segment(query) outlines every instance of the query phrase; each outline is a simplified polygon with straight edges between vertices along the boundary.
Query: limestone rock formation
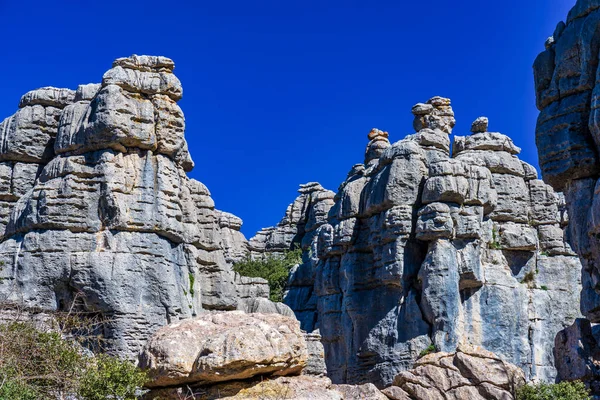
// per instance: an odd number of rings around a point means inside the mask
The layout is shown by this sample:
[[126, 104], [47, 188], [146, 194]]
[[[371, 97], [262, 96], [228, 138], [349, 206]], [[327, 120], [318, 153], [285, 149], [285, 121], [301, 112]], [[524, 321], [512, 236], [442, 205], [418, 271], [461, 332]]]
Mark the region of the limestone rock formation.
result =
[[[303, 376], [287, 376], [271, 378], [258, 378], [253, 380], [231, 381], [209, 386], [197, 387], [178, 387], [153, 390], [144, 396], [144, 400], [179, 400], [193, 397], [196, 400], [254, 400], [258, 399], [271, 400], [289, 399], [298, 400], [353, 400], [353, 397], [344, 397], [342, 393], [334, 389], [330, 379], [325, 377]], [[364, 397], [360, 400], [372, 400], [368, 397]]]
[[189, 319], [160, 328], [149, 340], [140, 354], [140, 367], [148, 371], [150, 380], [147, 384], [148, 387], [182, 386], [186, 384], [203, 384], [234, 380], [242, 380], [258, 375], [273, 375], [277, 376], [296, 375], [307, 365], [308, 353], [304, 337], [295, 318], [274, 314], [249, 314], [239, 311], [222, 313], [208, 313], [196, 318]]
[[390, 398], [420, 400], [507, 400], [514, 399], [514, 395], [517, 388], [525, 384], [525, 377], [521, 369], [480, 348], [469, 346], [460, 346], [455, 353], [437, 353], [426, 355], [417, 361], [413, 369], [402, 372], [394, 379], [393, 386], [383, 391], [390, 394]]
[[409, 369], [419, 353], [433, 343], [439, 351], [454, 352], [460, 343], [477, 345], [522, 368], [529, 380], [553, 381], [556, 375], [553, 348], [556, 334], [580, 316], [578, 304], [581, 285], [581, 264], [565, 239], [564, 229], [568, 221], [563, 198], [538, 178], [535, 168], [516, 157], [520, 150], [505, 134], [488, 132], [489, 121], [484, 117], [476, 119], [470, 136], [455, 136], [450, 155], [450, 134], [455, 122], [450, 100], [436, 97], [413, 107], [415, 133], [391, 145], [388, 133], [373, 129], [369, 134], [364, 164], [355, 164], [335, 195], [315, 183], [301, 186], [300, 195], [289, 207], [283, 220], [277, 227], [264, 229], [249, 241], [251, 251], [258, 255], [299, 246], [303, 249], [303, 263], [292, 270], [285, 298], [306, 331], [319, 330], [323, 338], [328, 374], [335, 383], [374, 383], [381, 388], [389, 385], [398, 372]]
[[559, 368], [559, 377], [570, 380], [583, 379], [593, 388], [595, 394], [600, 394], [598, 365], [600, 365], [600, 355], [596, 341], [591, 333], [593, 324], [600, 323], [600, 198], [598, 194], [600, 179], [600, 161], [598, 157], [600, 146], [599, 96], [600, 90], [598, 56], [600, 49], [600, 10], [596, 1], [588, 0], [579, 0], [569, 13], [565, 22], [559, 22], [551, 39], [546, 42], [546, 49], [536, 59], [534, 69], [537, 103], [540, 113], [537, 123], [536, 138], [543, 178], [557, 190], [564, 191], [566, 207], [569, 217], [568, 235], [574, 250], [578, 253], [583, 266], [581, 304], [581, 311], [590, 321], [579, 321], [557, 337], [557, 359], [561, 361]]
[[516, 388], [526, 383], [521, 369], [480, 348], [462, 345], [453, 353], [435, 353], [420, 358], [411, 370], [402, 372], [393, 379], [393, 385], [381, 391], [372, 383], [357, 385], [340, 384], [332, 385], [330, 378], [298, 373], [307, 366], [308, 352], [298, 321], [293, 318], [274, 314], [247, 314], [239, 312], [214, 312], [197, 318], [181, 321], [159, 329], [149, 340], [140, 355], [140, 366], [148, 371], [150, 380], [147, 386], [153, 389], [143, 397], [149, 400], [163, 400], [187, 398], [202, 399], [297, 399], [316, 400], [347, 399], [382, 400], [392, 399], [411, 400], [450, 399], [486, 399], [511, 400]]
[[[162, 400], [188, 398], [201, 399], [253, 399], [257, 398], [326, 400], [330, 399], [371, 398], [366, 396], [354, 397], [342, 394], [352, 390], [365, 391], [361, 388], [335, 388], [328, 378], [315, 376], [305, 369], [315, 369], [314, 359], [311, 366], [311, 340], [306, 340], [296, 318], [275, 314], [248, 314], [238, 311], [207, 313], [199, 317], [178, 322], [161, 328], [153, 334], [140, 354], [139, 365], [148, 371], [150, 379], [147, 385], [152, 389], [144, 398]], [[386, 398], [373, 386], [378, 398]]]
[[241, 220], [233, 215], [217, 211], [207, 187], [185, 175], [193, 166], [184, 136], [185, 124], [183, 112], [177, 104], [182, 95], [182, 85], [173, 73], [174, 63], [166, 57], [133, 56], [116, 60], [99, 84], [82, 85], [77, 90], [42, 88], [25, 94], [19, 104], [19, 110], [0, 124], [0, 261], [3, 265], [0, 275], [0, 301], [51, 311], [69, 309], [80, 292], [84, 302], [77, 305], [81, 310], [105, 317], [108, 321], [103, 332], [108, 340], [108, 349], [129, 356], [135, 355], [148, 336], [160, 326], [210, 310], [248, 309], [251, 299], [268, 298], [268, 286], [263, 279], [239, 277], [230, 266], [241, 254], [229, 251], [240, 239]]

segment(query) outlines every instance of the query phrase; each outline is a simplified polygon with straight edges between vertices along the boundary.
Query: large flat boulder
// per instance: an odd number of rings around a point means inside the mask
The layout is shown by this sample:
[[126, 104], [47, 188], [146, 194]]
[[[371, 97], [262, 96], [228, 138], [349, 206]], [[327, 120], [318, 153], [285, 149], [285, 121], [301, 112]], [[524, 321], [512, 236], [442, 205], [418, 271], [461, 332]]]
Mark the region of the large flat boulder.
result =
[[308, 356], [306, 343], [298, 321], [294, 318], [276, 314], [249, 314], [239, 311], [208, 313], [196, 318], [186, 320], [163, 327], [152, 336], [140, 354], [140, 367], [149, 371], [150, 380], [147, 386], [152, 388], [193, 384], [211, 384], [224, 381], [248, 379], [257, 375], [271, 375], [282, 376], [299, 374], [306, 365]]

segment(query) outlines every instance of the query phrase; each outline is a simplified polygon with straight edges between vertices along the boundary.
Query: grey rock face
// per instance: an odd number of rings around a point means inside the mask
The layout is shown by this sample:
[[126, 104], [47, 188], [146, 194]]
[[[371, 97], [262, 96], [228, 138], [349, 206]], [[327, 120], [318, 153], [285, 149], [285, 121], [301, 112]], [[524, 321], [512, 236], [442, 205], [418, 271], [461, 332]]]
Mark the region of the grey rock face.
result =
[[555, 353], [557, 361], [558, 378], [562, 381], [568, 381], [581, 380], [586, 382], [596, 393], [600, 388], [600, 366], [597, 361], [600, 357], [600, 348], [597, 341], [598, 337], [597, 326], [593, 327], [589, 320], [583, 319], [577, 319], [573, 325], [562, 331], [556, 336]]
[[181, 98], [182, 90], [179, 81], [173, 74], [174, 63], [165, 57], [134, 56], [117, 60], [100, 84], [81, 85], [77, 90], [43, 88], [27, 93], [21, 100], [17, 113], [0, 123], [0, 259], [5, 265], [1, 272], [0, 301], [49, 310], [68, 310], [78, 293], [83, 294], [82, 310], [104, 315], [109, 321], [104, 330], [109, 350], [133, 357], [148, 337], [160, 326], [210, 310], [236, 310], [292, 313], [287, 306], [268, 301], [269, 286], [263, 279], [240, 277], [232, 271], [231, 263], [246, 255], [240, 244], [246, 242], [239, 231], [242, 221], [233, 215], [217, 211], [207, 187], [185, 175], [193, 166], [184, 137], [184, 116], [176, 101]]
[[[544, 180], [557, 190], [564, 191], [563, 208], [559, 207], [559, 214], [566, 208], [570, 218], [562, 220], [562, 226], [567, 226], [566, 235], [583, 264], [581, 310], [589, 321], [580, 320], [557, 336], [555, 354], [560, 363], [558, 369], [560, 379], [581, 379], [587, 382], [596, 395], [600, 394], [600, 373], [595, 365], [600, 365], [600, 357], [597, 344], [591, 333], [591, 323], [600, 323], [600, 230], [598, 185], [600, 181], [600, 162], [598, 158], [600, 139], [598, 66], [600, 9], [596, 0], [578, 0], [568, 15], [566, 22], [559, 22], [551, 40], [546, 42], [546, 49], [537, 58], [534, 65], [537, 105], [540, 111], [536, 131], [536, 139]], [[559, 244], [560, 232], [554, 228], [546, 227], [540, 231], [540, 239], [548, 254], [566, 254], [570, 251]], [[549, 197], [542, 191], [536, 191], [536, 197], [543, 202]], [[549, 215], [539, 213], [536, 219], [544, 221]]]
[[518, 159], [519, 150], [506, 135], [484, 131], [488, 124], [478, 119], [473, 135], [455, 138], [451, 157], [449, 136], [455, 121], [449, 100], [437, 97], [413, 107], [417, 132], [398, 142], [389, 145], [388, 134], [376, 129], [370, 131], [364, 164], [354, 165], [335, 196], [315, 184], [304, 186], [279, 226], [261, 231], [250, 242], [250, 250], [258, 253], [286, 249], [298, 244], [303, 250], [303, 263], [292, 270], [284, 301], [292, 308], [306, 331], [319, 330], [322, 336], [328, 373], [334, 383], [374, 383], [381, 388], [391, 384], [396, 374], [411, 367], [420, 352], [432, 343], [439, 350], [454, 352], [459, 344], [477, 345], [520, 367], [528, 379], [554, 381], [556, 374], [553, 354], [554, 336], [578, 317], [581, 285], [581, 264], [565, 240], [566, 212], [560, 196], [538, 179], [534, 168]]

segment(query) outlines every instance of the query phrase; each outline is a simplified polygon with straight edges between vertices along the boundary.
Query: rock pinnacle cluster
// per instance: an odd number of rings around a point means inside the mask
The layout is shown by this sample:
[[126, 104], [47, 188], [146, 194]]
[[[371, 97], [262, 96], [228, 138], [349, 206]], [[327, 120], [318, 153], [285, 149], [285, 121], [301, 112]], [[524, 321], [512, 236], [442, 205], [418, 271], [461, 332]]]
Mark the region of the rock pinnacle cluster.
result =
[[98, 84], [83, 85], [74, 90], [47, 87], [26, 93], [20, 101], [18, 111], [0, 123], [0, 259], [2, 263], [0, 293], [2, 301], [30, 309], [54, 311], [71, 309], [76, 298], [82, 299], [76, 309], [107, 319], [103, 334], [108, 340], [108, 350], [133, 357], [153, 331], [166, 324], [210, 310], [241, 310], [268, 304], [268, 287], [265, 280], [238, 276], [232, 269], [233, 256], [225, 257], [225, 252], [236, 239], [241, 221], [234, 216], [217, 210], [206, 186], [185, 174], [194, 167], [184, 138], [185, 122], [183, 113], [177, 102], [182, 96], [182, 86], [173, 72], [174, 62], [166, 57], [134, 56], [116, 60]]
[[517, 158], [520, 150], [507, 135], [488, 131], [489, 119], [480, 116], [472, 125], [472, 134], [455, 137], [451, 147], [449, 136], [456, 122], [450, 99], [435, 97], [412, 108], [416, 133], [392, 144], [388, 133], [377, 129], [370, 130], [363, 164], [355, 164], [335, 194], [314, 183], [302, 186], [299, 197], [289, 206], [285, 217], [276, 227], [264, 229], [248, 243], [252, 252], [279, 252], [297, 246], [304, 250], [303, 263], [292, 270], [285, 301], [294, 311], [304, 330], [319, 331], [322, 336], [328, 373], [334, 382], [358, 384], [369, 382], [385, 388], [398, 373], [411, 367], [422, 351], [432, 345], [439, 351], [452, 353], [461, 345], [480, 346], [521, 367], [529, 380], [553, 381], [557, 375], [553, 353], [555, 335], [580, 316], [581, 264], [565, 238], [568, 217], [563, 197], [538, 178], [535, 168]]
[[[446, 399], [513, 399], [515, 388], [527, 382], [582, 381], [600, 396], [600, 183], [600, 93], [598, 57], [600, 50], [600, 5], [591, 0], [578, 0], [565, 22], [560, 22], [533, 65], [539, 114], [536, 135], [543, 181], [533, 166], [519, 159], [520, 150], [506, 134], [491, 131], [495, 123], [483, 115], [472, 122], [470, 132], [454, 132], [456, 121], [451, 99], [437, 96], [412, 107], [414, 133], [401, 139], [375, 127], [367, 134], [366, 149], [335, 192], [315, 182], [304, 183], [276, 226], [264, 228], [248, 241], [241, 232], [241, 218], [216, 208], [207, 186], [186, 176], [194, 167], [185, 138], [185, 118], [178, 102], [184, 93], [172, 60], [157, 56], [134, 56], [116, 59], [99, 84], [80, 85], [76, 90], [46, 87], [30, 91], [21, 97], [16, 113], [0, 122], [0, 320], [11, 307], [37, 314], [74, 310], [106, 322], [96, 332], [107, 340], [104, 350], [134, 360], [149, 371], [151, 394], [176, 399], [187, 389], [198, 391], [200, 398], [240, 398], [288, 388], [299, 398]], [[234, 273], [234, 263], [280, 256], [299, 247], [303, 260], [291, 268], [282, 304], [270, 302], [268, 281]]]

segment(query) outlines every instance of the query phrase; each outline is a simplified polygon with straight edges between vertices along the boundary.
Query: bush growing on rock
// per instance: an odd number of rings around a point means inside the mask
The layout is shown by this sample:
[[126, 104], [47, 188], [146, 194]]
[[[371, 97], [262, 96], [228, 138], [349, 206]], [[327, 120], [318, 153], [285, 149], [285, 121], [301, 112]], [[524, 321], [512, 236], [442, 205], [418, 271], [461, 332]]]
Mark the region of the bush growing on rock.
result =
[[244, 276], [253, 277], [259, 277], [267, 280], [270, 288], [270, 300], [276, 302], [281, 302], [283, 299], [283, 294], [287, 281], [290, 270], [294, 265], [301, 263], [302, 252], [300, 248], [284, 253], [283, 257], [278, 255], [270, 254], [261, 259], [253, 260], [249, 258], [234, 265], [234, 271]]
[[518, 389], [517, 394], [517, 400], [586, 400], [591, 399], [589, 390], [586, 387], [584, 383], [577, 381], [575, 382], [563, 382], [556, 384], [549, 384], [541, 383], [537, 385], [525, 385]]
[[81, 345], [73, 340], [65, 339], [60, 331], [41, 328], [39, 323], [31, 321], [14, 321], [0, 325], [0, 400], [28, 400], [74, 398], [85, 400], [116, 399], [125, 400], [136, 399], [136, 390], [146, 382], [146, 374], [127, 361], [105, 355], [94, 357], [87, 356]]

